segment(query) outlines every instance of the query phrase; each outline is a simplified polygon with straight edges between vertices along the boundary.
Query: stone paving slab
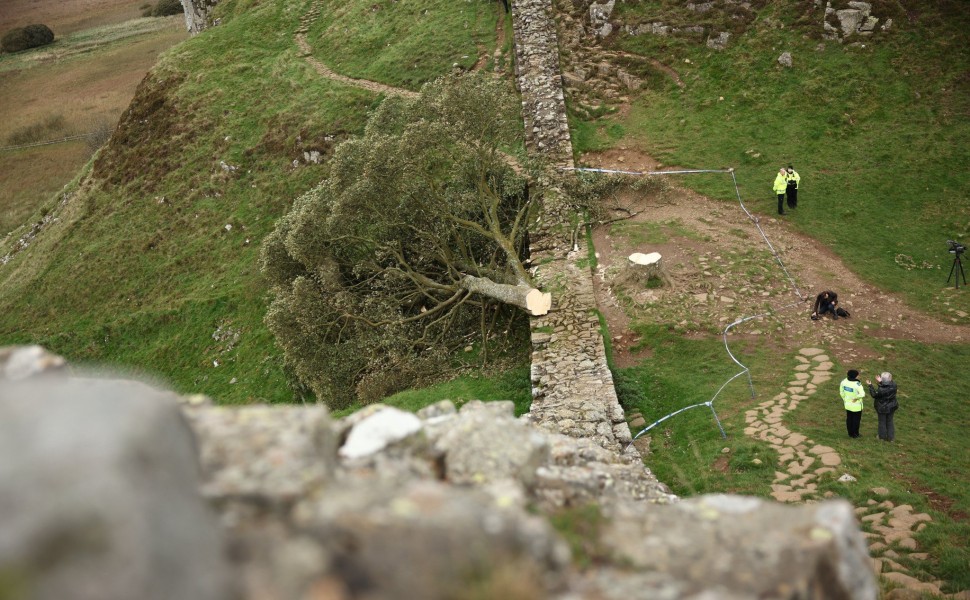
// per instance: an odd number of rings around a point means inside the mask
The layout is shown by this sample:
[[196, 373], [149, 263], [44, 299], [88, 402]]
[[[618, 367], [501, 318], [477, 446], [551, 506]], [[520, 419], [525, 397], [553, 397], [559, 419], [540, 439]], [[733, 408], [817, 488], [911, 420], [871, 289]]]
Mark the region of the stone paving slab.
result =
[[[746, 411], [746, 435], [767, 441], [778, 454], [778, 466], [771, 485], [771, 497], [780, 502], [813, 502], [818, 500], [818, 479], [824, 476], [833, 477], [842, 463], [841, 456], [831, 447], [816, 443], [803, 434], [791, 431], [780, 423], [788, 412], [796, 409], [799, 401], [809, 400], [821, 385], [833, 379], [833, 363], [822, 349], [806, 348], [799, 351], [791, 380], [785, 390], [770, 400], [759, 403], [757, 408]], [[919, 552], [914, 535], [932, 521], [929, 514], [915, 512], [911, 505], [895, 505], [889, 500], [878, 501], [871, 498], [854, 510], [861, 521], [871, 530], [863, 533], [869, 541], [870, 552], [878, 555], [872, 558], [873, 569], [887, 579], [914, 592], [938, 594], [942, 582], [922, 582], [912, 576], [900, 560], [900, 556], [893, 548], [915, 560], [925, 560], [927, 555]], [[888, 488], [878, 487], [869, 491], [874, 496], [889, 496]]]

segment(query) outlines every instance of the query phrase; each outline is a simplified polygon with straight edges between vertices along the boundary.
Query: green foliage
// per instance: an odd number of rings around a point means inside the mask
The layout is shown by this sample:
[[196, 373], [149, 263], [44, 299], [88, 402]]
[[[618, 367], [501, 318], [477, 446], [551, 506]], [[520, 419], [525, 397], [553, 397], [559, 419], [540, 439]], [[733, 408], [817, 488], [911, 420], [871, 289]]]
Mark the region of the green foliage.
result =
[[169, 16], [183, 13], [183, 7], [180, 0], [159, 0], [151, 10], [151, 16], [156, 17]]
[[[382, 404], [414, 412], [442, 400], [450, 400], [459, 408], [470, 400], [493, 401], [513, 401], [515, 415], [520, 416], [528, 412], [532, 401], [531, 391], [530, 370], [528, 366], [519, 366], [503, 370], [486, 369], [461, 375], [448, 381], [421, 388], [410, 389], [395, 393], [381, 400]], [[528, 362], [528, 338], [524, 327], [514, 356], [519, 356], [523, 362]], [[339, 418], [362, 408], [363, 404], [355, 403], [349, 407], [333, 412], [334, 418]]]
[[521, 130], [513, 97], [502, 81], [468, 74], [426, 84], [418, 100], [387, 99], [370, 118], [364, 135], [337, 146], [329, 178], [298, 200], [263, 245], [262, 268], [275, 290], [267, 321], [295, 374], [332, 408], [345, 407], [355, 400], [373, 401], [438, 374], [454, 352], [476, 333], [484, 343], [494, 330], [522, 326], [514, 311], [476, 294], [467, 281], [471, 278], [504, 284], [524, 283], [528, 278], [519, 260], [525, 244], [525, 219], [532, 205], [524, 179], [511, 168], [500, 148], [514, 145]]
[[[258, 273], [259, 246], [294, 200], [325, 177], [335, 145], [362, 130], [368, 115], [382, 100], [377, 94], [322, 78], [294, 49], [293, 35], [310, 5], [302, 0], [222, 0], [215, 9], [222, 25], [172, 48], [146, 78], [109, 143], [97, 153], [95, 166], [47, 204], [58, 225], [46, 229], [0, 270], [0, 343], [41, 343], [75, 363], [109, 363], [120, 368], [154, 372], [179, 391], [208, 394], [221, 403], [289, 402], [306, 392], [295, 386], [264, 322], [268, 284]], [[421, 27], [449, 32], [445, 39], [456, 48], [475, 47], [476, 30], [444, 27], [467, 8], [464, 3], [444, 3], [425, 15]], [[100, 28], [73, 35], [72, 54], [159, 26], [157, 20], [136, 20], [127, 25]], [[421, 56], [428, 73], [447, 74], [454, 61], [445, 52]], [[483, 3], [481, 31], [494, 29], [495, 3]], [[235, 344], [212, 338], [221, 327], [240, 332]], [[0, 70], [18, 68], [26, 55], [3, 56]], [[0, 242], [0, 256], [6, 255], [26, 227]], [[324, 164], [305, 163], [304, 151], [320, 151]], [[372, 2], [349, 0], [346, 7], [365, 12]], [[482, 38], [483, 53], [491, 53], [495, 40]]]
[[34, 24], [21, 28], [16, 28], [8, 31], [0, 39], [0, 47], [6, 52], [19, 52], [28, 49], [43, 46], [54, 42], [54, 35], [50, 28], [42, 24]]

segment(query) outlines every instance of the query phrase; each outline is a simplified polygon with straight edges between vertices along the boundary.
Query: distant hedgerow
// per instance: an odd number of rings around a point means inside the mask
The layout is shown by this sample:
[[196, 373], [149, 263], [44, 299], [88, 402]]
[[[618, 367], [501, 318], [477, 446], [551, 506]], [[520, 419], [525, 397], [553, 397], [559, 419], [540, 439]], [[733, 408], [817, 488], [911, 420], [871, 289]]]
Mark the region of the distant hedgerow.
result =
[[16, 28], [9, 31], [0, 38], [0, 46], [6, 52], [17, 52], [32, 48], [49, 44], [54, 41], [54, 35], [51, 29], [45, 25], [41, 24], [35, 24], [20, 28]]
[[158, 17], [176, 15], [184, 12], [183, 6], [180, 0], [159, 0], [156, 4], [147, 3], [140, 6], [142, 17]]

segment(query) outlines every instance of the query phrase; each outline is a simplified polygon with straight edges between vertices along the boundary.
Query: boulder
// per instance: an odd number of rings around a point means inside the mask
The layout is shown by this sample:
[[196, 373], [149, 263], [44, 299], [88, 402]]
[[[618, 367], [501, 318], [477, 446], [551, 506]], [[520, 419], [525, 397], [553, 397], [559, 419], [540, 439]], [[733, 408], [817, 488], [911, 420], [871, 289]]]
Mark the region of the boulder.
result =
[[730, 36], [730, 32], [721, 32], [715, 37], [709, 37], [707, 41], [707, 47], [715, 50], [722, 51], [726, 49]]
[[54, 374], [63, 375], [67, 374], [67, 362], [61, 357], [50, 353], [40, 346], [13, 346], [0, 348], [0, 380], [16, 381], [26, 379], [40, 375], [47, 375]]
[[861, 11], [857, 9], [846, 9], [842, 10], [837, 10], [836, 14], [838, 18], [843, 36], [848, 36], [857, 32], [865, 17]]
[[225, 599], [234, 597], [229, 566], [223, 555], [223, 541], [216, 518], [198, 492], [199, 474], [194, 441], [173, 396], [133, 382], [44, 378], [16, 383], [0, 383], [0, 558], [4, 589], [30, 590], [30, 599], [118, 600]]
[[534, 483], [537, 468], [548, 460], [549, 444], [545, 435], [515, 419], [512, 402], [499, 402], [485, 403], [473, 401], [463, 406], [457, 416], [437, 426], [438, 431], [429, 433], [435, 450], [443, 455], [445, 480], [458, 485], [475, 484], [511, 479], [528, 487]]

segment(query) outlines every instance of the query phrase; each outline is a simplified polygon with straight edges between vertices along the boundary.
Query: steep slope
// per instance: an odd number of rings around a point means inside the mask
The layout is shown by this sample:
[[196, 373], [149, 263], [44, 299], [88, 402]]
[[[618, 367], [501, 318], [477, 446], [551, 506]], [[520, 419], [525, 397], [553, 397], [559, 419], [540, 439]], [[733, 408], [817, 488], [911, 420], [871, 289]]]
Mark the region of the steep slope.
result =
[[[0, 272], [0, 341], [41, 343], [78, 361], [103, 361], [160, 374], [180, 389], [204, 392], [227, 402], [292, 400], [280, 358], [262, 322], [266, 288], [255, 267], [261, 241], [293, 199], [319, 181], [326, 173], [326, 160], [334, 144], [363, 127], [367, 111], [382, 99], [377, 93], [322, 78], [301, 55], [294, 36], [312, 3], [293, 0], [270, 2], [223, 2], [215, 15], [223, 23], [171, 50], [142, 83], [110, 142], [72, 186], [34, 219], [43, 226], [21, 228], [2, 244]], [[483, 2], [454, 7], [440, 1], [414, 32], [434, 31], [461, 15], [470, 25], [456, 28], [425, 55], [421, 81], [450, 70], [460, 56], [492, 51], [499, 5]], [[368, 2], [339, 3], [363, 18], [372, 10]], [[414, 2], [398, 2], [385, 6], [401, 12], [413, 9]], [[336, 3], [320, 2], [327, 13]]]

